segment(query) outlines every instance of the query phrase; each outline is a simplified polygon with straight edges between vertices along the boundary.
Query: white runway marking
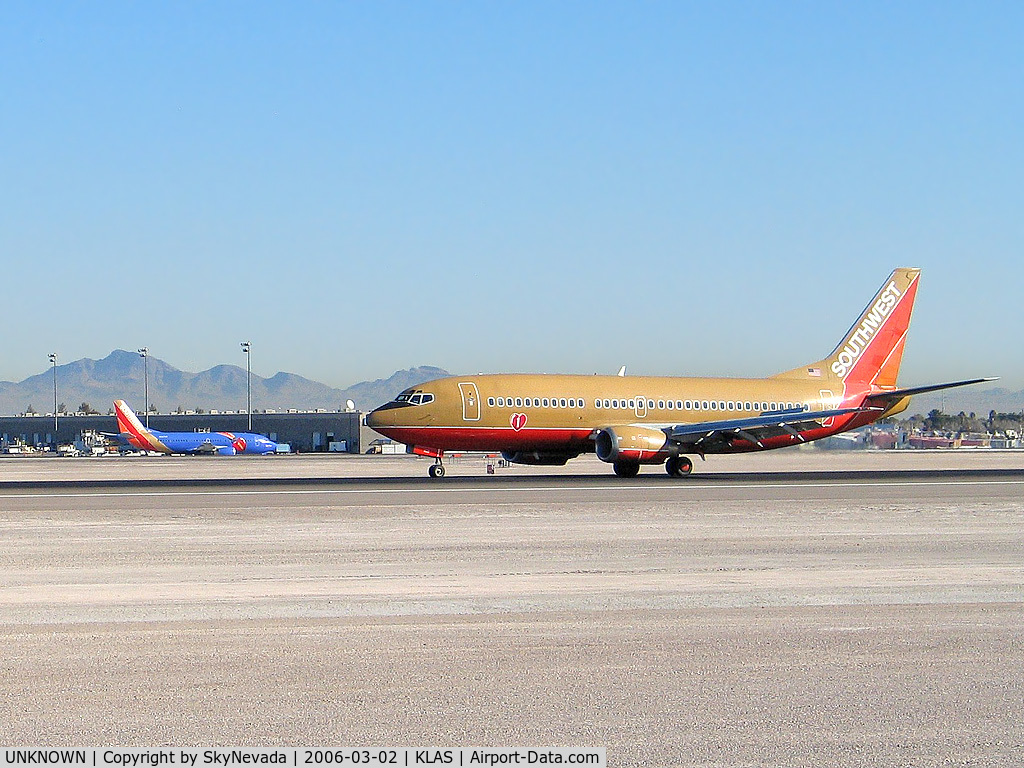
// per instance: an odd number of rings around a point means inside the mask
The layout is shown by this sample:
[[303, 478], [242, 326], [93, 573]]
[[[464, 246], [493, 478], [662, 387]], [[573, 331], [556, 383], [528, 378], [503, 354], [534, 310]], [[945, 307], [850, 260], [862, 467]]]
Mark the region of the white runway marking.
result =
[[595, 486], [590, 485], [554, 486], [530, 486], [526, 487], [508, 486], [403, 488], [332, 488], [201, 491], [132, 491], [128, 489], [118, 492], [46, 493], [0, 494], [0, 499], [59, 498], [98, 498], [131, 496], [141, 498], [186, 497], [287, 496], [318, 495], [429, 494], [534, 492], [581, 492], [593, 490], [602, 492], [617, 491], [742, 490], [792, 489], [805, 488], [854, 488], [904, 486], [942, 487], [947, 486], [1013, 486], [1024, 485], [1024, 480], [967, 480], [963, 481], [927, 481], [904, 483], [896, 481], [799, 483], [702, 484], [668, 486], [662, 485]]

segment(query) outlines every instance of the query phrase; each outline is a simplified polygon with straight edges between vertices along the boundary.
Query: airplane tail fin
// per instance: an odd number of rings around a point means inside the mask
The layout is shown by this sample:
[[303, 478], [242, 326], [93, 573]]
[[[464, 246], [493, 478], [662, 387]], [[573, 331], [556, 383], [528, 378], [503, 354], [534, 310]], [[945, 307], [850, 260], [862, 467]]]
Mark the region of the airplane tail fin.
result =
[[828, 379], [841, 381], [846, 389], [872, 387], [895, 388], [919, 281], [920, 269], [897, 268], [888, 278], [836, 348], [826, 357], [810, 365], [779, 374], [777, 378]]
[[152, 433], [145, 427], [131, 408], [122, 400], [117, 400], [113, 403], [117, 420], [119, 432], [127, 438], [129, 442], [137, 447], [148, 449], [152, 447], [154, 440]]

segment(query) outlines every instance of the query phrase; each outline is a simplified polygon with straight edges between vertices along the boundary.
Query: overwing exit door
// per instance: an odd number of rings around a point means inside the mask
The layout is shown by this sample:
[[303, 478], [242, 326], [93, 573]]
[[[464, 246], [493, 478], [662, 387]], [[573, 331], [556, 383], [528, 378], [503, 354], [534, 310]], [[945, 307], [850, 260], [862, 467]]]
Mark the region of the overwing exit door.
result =
[[[826, 410], [837, 408], [839, 404], [834, 402], [834, 395], [832, 391], [823, 389], [818, 391], [822, 404], [822, 408]], [[825, 419], [821, 422], [824, 427], [832, 427], [836, 417], [830, 417]]]

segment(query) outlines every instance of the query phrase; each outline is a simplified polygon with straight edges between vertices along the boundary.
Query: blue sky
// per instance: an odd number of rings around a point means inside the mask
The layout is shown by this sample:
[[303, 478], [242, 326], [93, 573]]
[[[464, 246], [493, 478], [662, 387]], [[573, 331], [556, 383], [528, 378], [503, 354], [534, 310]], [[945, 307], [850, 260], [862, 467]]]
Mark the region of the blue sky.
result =
[[424, 363], [459, 371], [613, 372], [626, 363], [631, 373], [763, 376], [827, 354], [894, 266], [922, 266], [924, 275], [901, 377], [905, 385], [997, 374], [1006, 386], [1024, 387], [1024, 140], [1024, 7], [1018, 3], [455, 3], [414, 2], [9, 3], [0, 4], [0, 262], [6, 318], [0, 380], [18, 380], [45, 369], [51, 350], [64, 362], [142, 346], [177, 367], [196, 371], [223, 362], [245, 365], [239, 341], [253, 341], [253, 371], [266, 376], [282, 369], [341, 386]]

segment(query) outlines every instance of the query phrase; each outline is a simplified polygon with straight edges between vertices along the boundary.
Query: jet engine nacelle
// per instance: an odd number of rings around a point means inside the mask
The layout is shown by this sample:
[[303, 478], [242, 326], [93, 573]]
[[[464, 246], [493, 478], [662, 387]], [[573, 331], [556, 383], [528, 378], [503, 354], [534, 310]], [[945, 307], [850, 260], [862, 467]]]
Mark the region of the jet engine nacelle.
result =
[[663, 462], [668, 458], [679, 454], [679, 447], [669, 442], [666, 433], [662, 430], [638, 426], [622, 426], [600, 429], [595, 437], [596, 455], [603, 461], [611, 463], [619, 461], [656, 464]]
[[546, 452], [533, 450], [535, 451], [502, 451], [502, 457], [509, 462], [529, 465], [542, 466], [561, 466], [566, 465], [567, 461], [579, 455], [578, 453]]

